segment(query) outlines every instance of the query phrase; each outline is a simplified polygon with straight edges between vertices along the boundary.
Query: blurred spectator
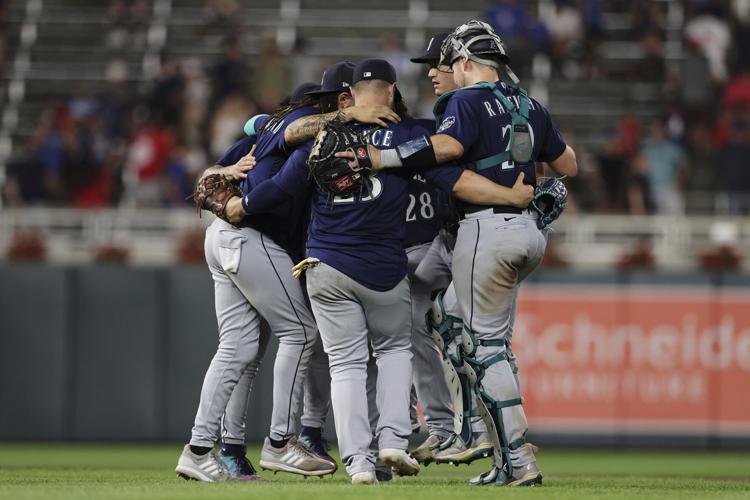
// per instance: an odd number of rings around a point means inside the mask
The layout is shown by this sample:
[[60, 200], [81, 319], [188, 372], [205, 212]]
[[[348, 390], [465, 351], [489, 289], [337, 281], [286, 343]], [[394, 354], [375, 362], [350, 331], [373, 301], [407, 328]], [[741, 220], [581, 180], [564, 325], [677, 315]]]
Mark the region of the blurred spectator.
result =
[[648, 177], [648, 162], [646, 156], [639, 153], [628, 162], [627, 191], [627, 208], [630, 214], [642, 215], [654, 212], [652, 201], [651, 189]]
[[719, 17], [719, 13], [711, 6], [706, 6], [694, 17], [685, 24], [685, 36], [700, 47], [708, 61], [712, 78], [716, 81], [723, 83], [728, 79], [727, 56], [732, 41], [729, 27], [725, 21]]
[[175, 130], [179, 129], [184, 107], [184, 80], [177, 61], [168, 54], [161, 53], [159, 71], [151, 84], [151, 88], [146, 99], [146, 103], [151, 112], [159, 116], [164, 125]]
[[162, 177], [165, 171], [175, 143], [175, 139], [169, 130], [165, 128], [159, 116], [148, 116], [148, 111], [144, 108], [138, 108], [134, 112], [138, 126], [134, 137], [128, 149], [126, 163], [124, 172], [125, 196], [129, 203], [139, 206], [152, 207], [160, 205], [162, 200]]
[[690, 39], [685, 39], [684, 43], [685, 55], [680, 64], [680, 96], [687, 118], [691, 120], [705, 118], [705, 113], [711, 112], [713, 92], [708, 60], [698, 44]]
[[190, 157], [193, 154], [185, 144], [179, 144], [173, 151], [170, 159], [166, 168], [165, 183], [163, 192], [164, 196], [164, 205], [171, 207], [178, 207], [194, 204], [190, 196], [193, 190], [196, 173], [195, 167], [190, 164], [197, 160], [200, 161], [200, 166], [205, 168], [205, 164], [203, 155], [197, 155], [201, 158]]
[[728, 140], [720, 150], [718, 160], [720, 178], [722, 183], [721, 187], [729, 196], [728, 210], [730, 214], [746, 215], [750, 206], [750, 123], [746, 115], [745, 117], [734, 120], [730, 128]]
[[220, 157], [222, 153], [232, 145], [243, 133], [243, 128], [248, 118], [255, 114], [257, 110], [245, 97], [239, 94], [235, 94], [226, 98], [215, 112], [211, 122], [209, 131], [210, 145], [210, 156], [215, 159]]
[[744, 112], [750, 111], [750, 66], [742, 68], [739, 74], [727, 84], [722, 95], [722, 105], [728, 108], [744, 108]]
[[230, 36], [225, 39], [222, 45], [223, 54], [219, 62], [210, 69], [211, 84], [213, 92], [209, 104], [209, 109], [213, 109], [219, 105], [225, 98], [231, 94], [247, 92], [251, 74], [245, 62], [241, 49], [239, 39], [235, 36]]
[[201, 129], [207, 112], [211, 89], [208, 81], [199, 60], [195, 59], [187, 59], [182, 61], [182, 74], [184, 79], [183, 100], [184, 106], [182, 110], [182, 125], [180, 134], [187, 144], [195, 145], [202, 144], [201, 137]]
[[241, 6], [237, 0], [206, 0], [205, 6], [206, 18], [205, 16], [207, 34], [222, 35], [239, 35], [242, 17]]
[[255, 74], [253, 80], [253, 91], [255, 99], [262, 112], [271, 112], [287, 94], [291, 86], [290, 79], [290, 72], [284, 59], [281, 55], [274, 39], [268, 39], [263, 42], [259, 61], [257, 65], [259, 69]]
[[649, 136], [642, 143], [641, 150], [646, 166], [646, 173], [650, 193], [654, 208], [659, 213], [677, 214], [684, 211], [683, 198], [679, 184], [681, 180], [680, 174], [685, 162], [685, 154], [680, 146], [667, 138], [665, 126], [661, 120], [657, 119], [652, 121]]
[[145, 37], [151, 8], [150, 3], [146, 0], [110, 0], [109, 13], [111, 21], [110, 30], [107, 36], [107, 43], [111, 48], [122, 49], [126, 47], [143, 47], [145, 44]]
[[291, 52], [288, 56], [290, 61], [291, 75], [291, 81], [297, 84], [300, 82], [319, 82], [322, 77], [322, 73], [329, 63], [321, 64], [320, 59], [313, 57], [309, 54], [309, 44], [307, 40], [301, 37], [297, 37]]
[[523, 30], [527, 22], [526, 12], [522, 5], [516, 0], [494, 0], [487, 9], [484, 16], [487, 21], [507, 44], [512, 48], [522, 38], [524, 34]]
[[694, 204], [699, 210], [710, 209], [713, 204], [713, 195], [718, 187], [717, 176], [717, 167], [718, 163], [710, 129], [706, 123], [698, 123], [689, 130], [687, 139], [688, 167], [688, 172], [685, 190], [696, 194], [697, 198]]
[[580, 44], [583, 31], [581, 15], [577, 9], [566, 0], [555, 0], [555, 10], [549, 10], [547, 14], [540, 19], [546, 26], [552, 37], [553, 56], [567, 78], [572, 79], [580, 77], [577, 65], [572, 57], [575, 47]]
[[422, 66], [414, 64], [410, 61], [410, 57], [403, 48], [401, 42], [396, 34], [392, 32], [386, 32], [380, 36], [380, 51], [372, 57], [384, 59], [394, 66], [399, 82], [399, 88], [403, 95], [407, 96], [416, 95], [416, 77], [418, 72], [422, 70]]
[[650, 30], [645, 33], [641, 39], [641, 48], [643, 56], [640, 62], [637, 77], [638, 80], [642, 80], [656, 82], [662, 82], [665, 78], [665, 72], [664, 49], [660, 33], [655, 30]]

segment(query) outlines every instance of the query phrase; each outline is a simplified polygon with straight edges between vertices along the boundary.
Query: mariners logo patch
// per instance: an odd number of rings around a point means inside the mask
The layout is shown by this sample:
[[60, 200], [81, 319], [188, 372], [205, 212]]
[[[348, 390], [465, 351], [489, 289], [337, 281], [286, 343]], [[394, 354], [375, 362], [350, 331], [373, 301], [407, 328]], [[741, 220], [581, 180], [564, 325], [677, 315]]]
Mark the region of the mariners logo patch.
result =
[[454, 125], [455, 121], [455, 117], [453, 116], [449, 116], [444, 119], [441, 124], [437, 131], [437, 133], [439, 133], [448, 129]]

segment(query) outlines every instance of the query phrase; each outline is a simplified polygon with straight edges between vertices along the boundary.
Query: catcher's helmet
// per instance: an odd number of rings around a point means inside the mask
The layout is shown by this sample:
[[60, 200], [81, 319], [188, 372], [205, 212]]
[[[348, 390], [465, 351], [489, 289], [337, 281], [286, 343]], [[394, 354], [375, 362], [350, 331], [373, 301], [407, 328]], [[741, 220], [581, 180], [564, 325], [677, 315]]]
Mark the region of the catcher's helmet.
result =
[[482, 21], [473, 20], [461, 25], [454, 30], [444, 41], [441, 48], [441, 56], [440, 63], [449, 66], [459, 58], [464, 57], [482, 64], [498, 68], [501, 62], [507, 65], [510, 61], [503, 42], [490, 25]]

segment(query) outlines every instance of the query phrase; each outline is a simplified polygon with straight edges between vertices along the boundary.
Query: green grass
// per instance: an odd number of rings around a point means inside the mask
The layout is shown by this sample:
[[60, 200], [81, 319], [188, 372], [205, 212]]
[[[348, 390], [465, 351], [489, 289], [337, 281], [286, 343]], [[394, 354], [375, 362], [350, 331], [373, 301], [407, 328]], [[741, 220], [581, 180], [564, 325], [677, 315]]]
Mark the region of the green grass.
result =
[[[34, 444], [0, 444], [0, 499], [224, 499], [254, 498], [279, 500], [293, 498], [337, 500], [358, 499], [458, 500], [506, 497], [576, 499], [621, 499], [750, 498], [750, 453], [595, 451], [542, 450], [538, 457], [545, 474], [545, 485], [540, 488], [517, 489], [467, 486], [466, 479], [490, 467], [486, 459], [471, 466], [430, 465], [415, 478], [398, 478], [397, 482], [376, 487], [352, 487], [342, 469], [333, 477], [304, 480], [295, 475], [263, 473], [268, 482], [210, 484], [184, 481], [175, 476], [173, 469], [181, 449], [178, 445]], [[249, 454], [255, 464], [260, 451], [256, 448]]]

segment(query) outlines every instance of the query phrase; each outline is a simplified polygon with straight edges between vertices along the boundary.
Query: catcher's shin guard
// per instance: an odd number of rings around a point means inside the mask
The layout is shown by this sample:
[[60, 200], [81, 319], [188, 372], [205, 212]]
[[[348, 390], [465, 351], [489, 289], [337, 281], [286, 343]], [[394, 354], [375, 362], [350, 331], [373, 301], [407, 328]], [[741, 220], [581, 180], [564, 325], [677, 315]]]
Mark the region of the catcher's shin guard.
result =
[[[485, 423], [494, 445], [493, 461], [496, 468], [500, 468], [506, 477], [512, 477], [513, 471], [513, 466], [510, 455], [511, 450], [517, 449], [525, 444], [525, 436], [509, 444], [503, 421], [502, 408], [523, 404], [520, 397], [499, 401], [491, 397], [484, 389], [482, 383], [486, 369], [495, 364], [509, 361], [504, 340], [477, 340], [471, 330], [464, 326], [462, 333], [462, 342], [464, 366], [463, 370], [477, 396], [477, 413]], [[476, 354], [477, 347], [496, 347], [500, 351], [482, 362], [478, 361]]]
[[[426, 313], [426, 320], [435, 343], [443, 355], [441, 362], [445, 379], [450, 393], [454, 411], [454, 434], [460, 437], [464, 443], [469, 443], [472, 437], [471, 422], [472, 411], [471, 413], [473, 392], [467, 378], [462, 372], [463, 368], [462, 349], [460, 340], [463, 323], [461, 319], [446, 312], [444, 301], [445, 290], [441, 290], [434, 301], [431, 310]], [[448, 442], [455, 438], [451, 437], [440, 448], [452, 444]]]

